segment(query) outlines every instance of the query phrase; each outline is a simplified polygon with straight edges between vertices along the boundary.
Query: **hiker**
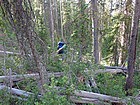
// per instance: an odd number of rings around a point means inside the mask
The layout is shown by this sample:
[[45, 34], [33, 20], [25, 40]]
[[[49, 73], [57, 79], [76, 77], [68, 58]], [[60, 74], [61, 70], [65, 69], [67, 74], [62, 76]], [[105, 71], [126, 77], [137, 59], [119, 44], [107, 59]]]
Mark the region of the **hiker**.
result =
[[58, 44], [57, 50], [57, 54], [64, 54], [64, 49], [66, 46], [66, 45], [63, 41], [59, 41]]

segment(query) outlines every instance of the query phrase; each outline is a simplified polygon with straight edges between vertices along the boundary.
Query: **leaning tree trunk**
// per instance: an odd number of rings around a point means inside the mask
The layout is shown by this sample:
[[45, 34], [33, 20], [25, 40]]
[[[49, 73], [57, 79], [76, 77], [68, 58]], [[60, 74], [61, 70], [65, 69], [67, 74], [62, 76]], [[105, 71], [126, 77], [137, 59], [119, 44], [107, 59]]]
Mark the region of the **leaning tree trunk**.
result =
[[99, 27], [98, 22], [98, 18], [97, 14], [98, 16], [97, 12], [98, 14], [97, 9], [97, 0], [91, 0], [92, 7], [93, 17], [93, 24], [92, 22], [93, 26], [94, 29], [92, 35], [93, 33], [92, 37], [93, 35], [93, 44], [94, 48], [93, 46], [94, 52], [94, 54], [95, 64], [99, 64], [99, 48], [98, 35], [99, 31], [98, 33], [98, 25]]
[[[3, 9], [5, 13], [5, 15], [10, 23], [12, 28], [16, 35], [17, 39], [20, 49], [20, 51], [23, 57], [26, 58], [30, 56], [31, 57], [32, 57], [34, 64], [35, 62], [36, 70], [39, 72], [41, 85], [41, 92], [44, 93], [44, 90], [43, 85], [45, 84], [45, 80], [44, 73], [46, 70], [44, 65], [43, 65], [39, 56], [36, 48], [35, 45], [36, 42], [35, 42], [38, 36], [36, 34], [34, 30], [35, 26], [34, 25], [32, 13], [30, 0], [16, 0], [11, 3], [11, 1], [7, 0], [2, 0], [2, 4], [1, 6]], [[38, 44], [42, 44], [42, 41], [41, 43]]]
[[135, 4], [134, 15], [132, 25], [131, 38], [130, 42], [131, 41], [130, 43], [128, 55], [128, 76], [126, 82], [126, 86], [125, 88], [127, 92], [127, 95], [131, 95], [132, 94], [128, 91], [133, 88], [133, 82], [134, 70], [136, 55], [136, 45], [138, 33], [139, 20], [140, 6], [139, 8], [140, 4], [140, 0], [136, 0]]

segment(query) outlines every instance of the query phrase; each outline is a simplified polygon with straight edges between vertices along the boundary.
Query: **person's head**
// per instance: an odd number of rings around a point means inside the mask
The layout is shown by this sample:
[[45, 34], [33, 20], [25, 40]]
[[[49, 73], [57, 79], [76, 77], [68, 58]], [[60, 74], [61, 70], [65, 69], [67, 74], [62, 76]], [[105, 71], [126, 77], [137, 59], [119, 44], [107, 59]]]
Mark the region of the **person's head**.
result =
[[63, 41], [62, 37], [60, 41], [63, 42]]

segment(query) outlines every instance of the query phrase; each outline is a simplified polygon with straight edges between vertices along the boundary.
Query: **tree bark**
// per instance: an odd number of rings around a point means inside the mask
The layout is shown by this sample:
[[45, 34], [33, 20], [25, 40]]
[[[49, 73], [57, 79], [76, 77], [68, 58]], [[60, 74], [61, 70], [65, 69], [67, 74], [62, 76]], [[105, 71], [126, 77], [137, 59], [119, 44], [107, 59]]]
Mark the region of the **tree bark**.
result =
[[48, 7], [49, 11], [49, 22], [50, 30], [50, 34], [52, 43], [52, 47], [54, 51], [54, 23], [53, 14], [52, 1], [50, 0], [48, 0], [49, 8]]
[[125, 89], [127, 93], [127, 95], [132, 95], [132, 93], [128, 90], [131, 90], [133, 87], [133, 82], [134, 70], [136, 55], [136, 45], [138, 33], [139, 20], [140, 6], [139, 8], [140, 4], [140, 0], [136, 0], [135, 5], [133, 20], [132, 25], [131, 38], [130, 42], [131, 40], [128, 53], [128, 68], [127, 66], [128, 72], [128, 77], [126, 81], [126, 84]]
[[98, 29], [98, 25], [99, 27], [98, 22], [98, 17], [97, 4], [97, 0], [91, 0], [92, 7], [93, 19], [93, 23], [92, 21], [93, 27], [92, 26], [93, 30], [92, 35], [93, 40], [93, 44], [94, 54], [95, 64], [99, 64], [99, 44], [98, 40], [99, 42], [98, 37], [98, 32], [99, 34]]
[[59, 1], [60, 7], [60, 20], [61, 32], [61, 39], [63, 39], [66, 43], [66, 41], [64, 37], [63, 22], [63, 7], [62, 9], [63, 5], [62, 4], [63, 0], [61, 0]]
[[60, 28], [62, 27], [59, 27], [59, 21], [58, 8], [57, 0], [54, 0], [54, 8], [55, 6], [54, 10], [55, 8], [54, 13], [54, 17], [55, 25], [54, 26], [56, 30], [55, 33], [56, 31], [56, 36], [59, 40], [60, 32], [61, 34], [61, 29]]
[[122, 66], [125, 66], [126, 61], [127, 57], [129, 43], [131, 30], [131, 22], [132, 18], [131, 20], [132, 16], [132, 0], [127, 0], [124, 13], [125, 17], [125, 19], [123, 23], [122, 22], [122, 26], [123, 32], [120, 33], [124, 33], [123, 34], [121, 38], [122, 46], [123, 49], [121, 51], [121, 60], [120, 58]]

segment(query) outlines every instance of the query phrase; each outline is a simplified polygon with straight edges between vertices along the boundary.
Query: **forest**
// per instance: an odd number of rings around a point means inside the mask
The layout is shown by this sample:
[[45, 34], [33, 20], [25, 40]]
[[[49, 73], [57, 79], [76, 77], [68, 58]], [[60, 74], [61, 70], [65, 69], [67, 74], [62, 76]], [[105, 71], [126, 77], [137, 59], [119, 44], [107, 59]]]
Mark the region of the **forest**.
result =
[[140, 25], [139, 21], [140, 17], [140, 0], [0, 0], [0, 105], [140, 105]]

